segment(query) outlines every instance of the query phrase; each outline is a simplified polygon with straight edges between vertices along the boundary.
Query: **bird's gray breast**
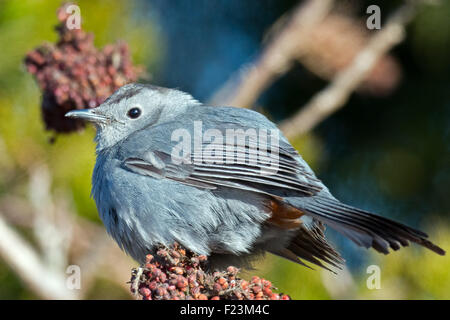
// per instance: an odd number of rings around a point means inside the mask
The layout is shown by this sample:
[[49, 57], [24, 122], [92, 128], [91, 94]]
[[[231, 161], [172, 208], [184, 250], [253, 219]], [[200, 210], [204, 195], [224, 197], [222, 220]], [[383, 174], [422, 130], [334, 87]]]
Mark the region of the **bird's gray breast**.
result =
[[261, 235], [261, 224], [269, 217], [262, 206], [263, 196], [248, 192], [226, 188], [209, 190], [183, 184], [176, 181], [144, 175], [129, 171], [122, 165], [122, 161], [116, 158], [114, 152], [109, 151], [98, 154], [93, 176], [93, 184], [92, 195], [95, 200], [101, 218], [108, 232], [126, 252], [141, 262], [156, 244], [169, 245], [176, 241], [193, 251], [202, 254], [208, 254], [212, 252], [241, 253], [249, 252], [255, 242]]

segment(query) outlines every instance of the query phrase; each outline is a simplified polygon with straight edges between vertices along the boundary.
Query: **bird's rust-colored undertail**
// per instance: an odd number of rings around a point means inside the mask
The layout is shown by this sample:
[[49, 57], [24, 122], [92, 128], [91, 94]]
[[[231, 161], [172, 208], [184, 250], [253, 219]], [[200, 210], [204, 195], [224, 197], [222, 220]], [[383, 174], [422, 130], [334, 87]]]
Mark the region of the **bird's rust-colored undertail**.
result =
[[291, 206], [285, 204], [277, 200], [271, 199], [268, 203], [268, 210], [271, 215], [267, 222], [272, 224], [283, 229], [294, 229], [299, 227], [302, 223], [299, 218], [305, 213]]

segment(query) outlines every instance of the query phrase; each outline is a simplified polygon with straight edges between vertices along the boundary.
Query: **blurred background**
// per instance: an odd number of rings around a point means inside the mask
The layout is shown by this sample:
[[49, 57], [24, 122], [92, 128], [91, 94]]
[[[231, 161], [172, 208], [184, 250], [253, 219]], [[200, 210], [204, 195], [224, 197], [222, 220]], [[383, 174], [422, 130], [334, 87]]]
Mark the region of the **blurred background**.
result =
[[[290, 140], [320, 178], [340, 200], [403, 222], [427, 232], [432, 240], [446, 251], [450, 246], [450, 19], [450, 1], [313, 1], [281, 0], [222, 1], [196, 0], [156, 0], [114, 1], [88, 0], [74, 2], [81, 8], [82, 30], [95, 34], [94, 43], [98, 48], [122, 40], [128, 44], [132, 63], [143, 66], [147, 76], [142, 81], [188, 91], [200, 101], [254, 108], [279, 124]], [[27, 53], [46, 41], [54, 42], [59, 38], [54, 29], [61, 1], [1, 0], [0, 9], [0, 299], [78, 298], [83, 299], [132, 299], [129, 290], [130, 269], [137, 264], [126, 256], [106, 234], [90, 196], [91, 176], [95, 159], [94, 129], [90, 127], [68, 134], [47, 130], [41, 112], [42, 91], [23, 63]], [[347, 261], [346, 268], [336, 275], [320, 270], [311, 270], [268, 254], [254, 265], [256, 269], [242, 273], [243, 278], [256, 274], [271, 280], [280, 290], [295, 299], [450, 299], [450, 258], [439, 256], [416, 245], [385, 256], [358, 247], [329, 229], [327, 235]], [[374, 4], [381, 9], [381, 30], [369, 30], [366, 25], [368, 6]], [[366, 284], [370, 265], [380, 266], [382, 289], [369, 289]], [[67, 290], [66, 283], [72, 272], [68, 265], [79, 265], [81, 273], [81, 290]], [[370, 65], [367, 55], [377, 57], [365, 73], [353, 58]], [[375, 37], [392, 24], [393, 35]], [[327, 92], [332, 99], [322, 99]]]

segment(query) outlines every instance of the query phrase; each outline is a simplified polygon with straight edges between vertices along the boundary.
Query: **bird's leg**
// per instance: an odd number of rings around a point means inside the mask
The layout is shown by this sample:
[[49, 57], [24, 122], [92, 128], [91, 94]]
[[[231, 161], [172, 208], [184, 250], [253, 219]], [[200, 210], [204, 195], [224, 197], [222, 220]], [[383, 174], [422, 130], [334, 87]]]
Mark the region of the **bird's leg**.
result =
[[131, 281], [131, 291], [136, 299], [137, 297], [138, 299], [139, 289], [139, 283], [140, 285], [142, 275], [144, 271], [144, 268], [140, 266], [136, 269], [135, 270], [134, 276], [132, 280]]

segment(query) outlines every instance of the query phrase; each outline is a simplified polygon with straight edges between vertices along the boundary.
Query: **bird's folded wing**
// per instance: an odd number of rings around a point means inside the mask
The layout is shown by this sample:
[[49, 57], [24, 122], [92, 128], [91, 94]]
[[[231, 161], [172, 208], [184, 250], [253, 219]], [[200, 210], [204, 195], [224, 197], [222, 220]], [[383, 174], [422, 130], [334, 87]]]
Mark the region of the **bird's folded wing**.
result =
[[124, 160], [124, 165], [127, 169], [139, 174], [146, 175], [156, 178], [165, 178], [202, 188], [213, 189], [223, 186], [269, 194], [276, 196], [282, 196], [287, 192], [301, 196], [311, 196], [319, 192], [322, 188], [321, 182], [295, 158], [285, 150], [280, 149], [277, 168], [260, 162], [250, 164], [243, 160], [247, 159], [249, 150], [245, 147], [234, 148], [232, 155], [227, 154], [227, 148], [224, 148], [224, 159], [228, 156], [235, 156], [234, 162], [221, 161], [217, 163], [204, 158], [198, 162], [195, 151], [185, 159], [177, 158], [165, 151], [151, 150], [137, 154]]
[[[175, 119], [171, 122], [150, 127], [130, 135], [123, 144], [126, 151], [122, 160], [127, 169], [137, 173], [154, 177], [174, 180], [199, 187], [212, 189], [222, 186], [254, 191], [282, 197], [286, 194], [304, 196], [312, 196], [323, 190], [323, 184], [317, 179], [312, 171], [273, 123], [260, 114], [253, 111], [228, 107], [212, 107], [204, 106], [185, 115], [180, 119]], [[204, 132], [209, 129], [219, 131], [225, 136], [228, 129], [238, 130], [245, 133], [249, 128], [259, 132], [261, 128], [276, 135], [276, 149], [272, 148], [272, 135], [262, 148], [259, 144], [261, 140], [260, 136], [255, 140], [247, 136], [242, 139], [212, 139], [191, 145], [188, 153], [181, 156], [174, 155], [173, 149], [176, 144], [171, 138], [171, 134], [179, 127], [190, 131], [190, 136], [195, 138], [195, 133], [192, 128], [195, 121], [201, 121]]]
[[[124, 163], [125, 167], [136, 173], [157, 178], [165, 178], [202, 188], [214, 189], [218, 186], [223, 186], [265, 193], [269, 193], [274, 187], [289, 190], [304, 195], [314, 195], [322, 189], [320, 183], [312, 176], [294, 159], [285, 154], [281, 154], [277, 171], [271, 171], [273, 168], [260, 163], [250, 164], [243, 161], [238, 161], [231, 163], [222, 162], [220, 163], [210, 162], [205, 159], [197, 162], [195, 151], [187, 162], [181, 162], [187, 159], [174, 159], [172, 155], [161, 151], [149, 151], [139, 156], [127, 158]], [[248, 153], [247, 148], [239, 148], [234, 154], [236, 158], [244, 160]]]

